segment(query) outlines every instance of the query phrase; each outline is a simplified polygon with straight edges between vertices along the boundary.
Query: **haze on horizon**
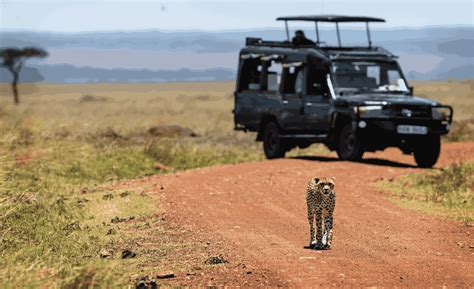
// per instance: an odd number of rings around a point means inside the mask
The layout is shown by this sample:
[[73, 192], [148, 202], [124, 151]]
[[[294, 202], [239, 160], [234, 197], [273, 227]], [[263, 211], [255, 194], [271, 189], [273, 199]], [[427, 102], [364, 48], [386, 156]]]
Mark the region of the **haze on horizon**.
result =
[[228, 0], [215, 1], [155, 0], [134, 1], [130, 0], [48, 0], [44, 1], [24, 0], [0, 0], [0, 30], [6, 31], [15, 30], [62, 32], [123, 31], [148, 30], [208, 30], [212, 31], [275, 28], [281, 28], [282, 24], [275, 21], [276, 16], [287, 15], [320, 14], [340, 14], [384, 17], [388, 23], [374, 24], [372, 28], [418, 27], [433, 26], [473, 26], [474, 5], [472, 0], [388, 0], [384, 1], [370, 0], [353, 1], [345, 0], [322, 0], [310, 1], [306, 0], [293, 2], [277, 0], [234, 1]]

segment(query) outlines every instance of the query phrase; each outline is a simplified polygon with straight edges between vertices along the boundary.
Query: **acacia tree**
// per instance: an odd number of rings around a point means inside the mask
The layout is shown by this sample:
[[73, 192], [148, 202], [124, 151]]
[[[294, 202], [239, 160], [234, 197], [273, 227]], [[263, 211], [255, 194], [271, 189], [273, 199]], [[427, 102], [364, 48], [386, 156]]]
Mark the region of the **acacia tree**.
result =
[[31, 47], [25, 47], [24, 49], [12, 48], [8, 48], [0, 49], [0, 65], [6, 68], [12, 75], [12, 82], [11, 82], [14, 100], [15, 105], [20, 103], [19, 98], [18, 89], [17, 85], [19, 80], [19, 74], [23, 66], [26, 59], [32, 57], [47, 57], [47, 52], [41, 48]]

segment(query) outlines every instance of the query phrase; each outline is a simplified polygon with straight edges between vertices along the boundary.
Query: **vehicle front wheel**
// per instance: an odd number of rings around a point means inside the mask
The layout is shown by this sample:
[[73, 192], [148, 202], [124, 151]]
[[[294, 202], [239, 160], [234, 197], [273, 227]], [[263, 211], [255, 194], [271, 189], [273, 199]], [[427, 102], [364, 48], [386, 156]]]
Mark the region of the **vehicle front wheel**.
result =
[[352, 127], [350, 123], [344, 126], [341, 131], [339, 137], [339, 143], [338, 147], [337, 152], [339, 159], [343, 160], [356, 161], [361, 159], [364, 152], [360, 138]]
[[281, 158], [285, 156], [286, 150], [286, 146], [285, 148], [284, 142], [279, 136], [279, 129], [275, 122], [270, 122], [264, 127], [263, 140], [263, 147], [266, 158], [269, 159]]
[[433, 136], [428, 136], [424, 138], [424, 140], [420, 142], [417, 146], [414, 151], [414, 157], [416, 162], [419, 167], [424, 168], [430, 168], [434, 166], [438, 159], [440, 154], [441, 143], [439, 135], [431, 135]]

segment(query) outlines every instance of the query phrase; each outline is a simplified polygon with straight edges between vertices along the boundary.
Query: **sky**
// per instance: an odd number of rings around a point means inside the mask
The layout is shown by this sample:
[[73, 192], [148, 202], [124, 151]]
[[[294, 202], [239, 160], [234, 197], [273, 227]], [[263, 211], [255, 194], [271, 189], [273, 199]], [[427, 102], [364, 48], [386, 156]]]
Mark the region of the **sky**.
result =
[[283, 25], [275, 21], [276, 17], [285, 15], [330, 14], [373, 16], [385, 18], [388, 23], [372, 25], [376, 28], [443, 26], [474, 26], [474, 0], [331, 0], [295, 1], [268, 0], [238, 1], [222, 0], [218, 1], [152, 0], [45, 0], [0, 0], [0, 30], [26, 30], [60, 32], [122, 31], [145, 30], [242, 30], [264, 28], [279, 28]]

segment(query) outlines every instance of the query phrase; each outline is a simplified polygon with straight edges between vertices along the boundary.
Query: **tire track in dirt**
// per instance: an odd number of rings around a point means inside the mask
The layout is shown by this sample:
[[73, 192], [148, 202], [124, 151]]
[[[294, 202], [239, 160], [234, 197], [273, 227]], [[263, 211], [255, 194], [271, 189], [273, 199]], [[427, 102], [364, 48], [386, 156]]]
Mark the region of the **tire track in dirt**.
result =
[[[251, 283], [256, 284], [295, 286], [443, 286], [474, 287], [474, 250], [468, 247], [474, 244], [474, 229], [457, 222], [400, 208], [387, 201], [384, 193], [373, 185], [377, 180], [394, 178], [403, 174], [423, 171], [414, 166], [412, 157], [403, 155], [396, 150], [390, 149], [381, 153], [367, 153], [362, 163], [343, 162], [337, 161], [334, 156], [302, 159], [286, 159], [198, 169], [164, 176], [158, 176], [127, 182], [128, 187], [152, 187], [151, 192], [156, 192], [167, 217], [173, 222], [192, 227], [196, 233], [208, 236], [216, 235], [224, 240], [229, 260], [245, 260], [265, 272], [272, 272], [266, 283]], [[333, 250], [317, 251], [304, 249], [309, 240], [309, 230], [306, 217], [305, 190], [308, 180], [314, 176], [335, 176], [337, 200], [335, 214]], [[474, 143], [454, 143], [444, 145], [438, 167], [454, 162], [474, 159]], [[231, 278], [232, 271], [212, 277], [213, 284], [238, 285], [247, 280]], [[180, 280], [180, 282], [207, 284], [208, 278]], [[465, 244], [464, 248], [457, 246], [458, 241]], [[250, 274], [249, 280], [260, 274]]]

